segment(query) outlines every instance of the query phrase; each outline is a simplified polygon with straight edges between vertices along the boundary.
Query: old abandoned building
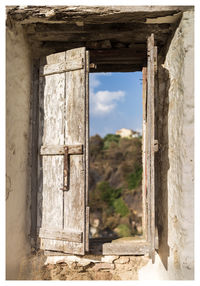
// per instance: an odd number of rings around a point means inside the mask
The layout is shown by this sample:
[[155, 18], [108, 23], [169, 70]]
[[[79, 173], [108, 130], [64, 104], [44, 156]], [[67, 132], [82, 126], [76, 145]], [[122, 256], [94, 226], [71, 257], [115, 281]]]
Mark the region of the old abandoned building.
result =
[[[194, 7], [186, 6], [102, 6], [98, 7], [84, 6], [8, 6], [6, 26], [6, 68], [7, 118], [6, 219], [6, 279], [94, 279], [120, 279], [194, 279], [194, 223], [193, 202], [194, 169], [193, 165], [194, 115], [194, 64], [193, 60], [194, 48]], [[144, 236], [141, 241], [126, 242], [117, 246], [111, 243], [103, 243], [101, 256], [91, 252], [88, 234], [88, 224], [89, 210], [87, 198], [88, 180], [88, 72], [143, 71], [143, 193], [144, 211], [143, 218]]]

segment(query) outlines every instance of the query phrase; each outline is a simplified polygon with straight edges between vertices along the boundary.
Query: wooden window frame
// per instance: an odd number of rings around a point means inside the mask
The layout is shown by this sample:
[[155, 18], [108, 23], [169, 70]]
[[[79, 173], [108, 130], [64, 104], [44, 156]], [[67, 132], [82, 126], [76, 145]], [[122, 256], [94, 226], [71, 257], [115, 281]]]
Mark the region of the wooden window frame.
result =
[[149, 253], [149, 255], [153, 263], [155, 262], [155, 249], [158, 249], [158, 240], [156, 236], [155, 225], [155, 184], [154, 161], [154, 152], [158, 151], [158, 143], [155, 139], [155, 112], [154, 108], [155, 102], [157, 82], [157, 48], [154, 44], [154, 34], [150, 35], [147, 40], [147, 67], [142, 68], [143, 80], [143, 88], [142, 92], [143, 104], [143, 131], [142, 154], [143, 171], [142, 188], [142, 201], [143, 211], [142, 222], [143, 234], [141, 238], [139, 239], [132, 240], [119, 243], [111, 242], [113, 243], [102, 243], [102, 255], [144, 255]]
[[[139, 239], [124, 243], [103, 243], [102, 248], [102, 255], [143, 255], [148, 253], [154, 264], [155, 258], [155, 251], [158, 247], [155, 235], [155, 189], [154, 158], [154, 152], [156, 152], [158, 144], [154, 137], [155, 122], [154, 121], [154, 99], [156, 96], [157, 68], [157, 47], [154, 46], [154, 35], [152, 34], [148, 37], [147, 44], [147, 69], [145, 66], [142, 71], [143, 75], [143, 145], [143, 150], [142, 154], [143, 168], [142, 193], [143, 214], [142, 218], [143, 236]], [[38, 126], [37, 117], [38, 108], [37, 92], [39, 84], [36, 76], [39, 72], [38, 65], [36, 61], [33, 67], [32, 106], [32, 117], [33, 121], [32, 126], [32, 159], [33, 177], [37, 175], [37, 160], [34, 156], [37, 152], [37, 144], [35, 141], [38, 135], [37, 124]], [[35, 191], [38, 186], [38, 182], [32, 178], [31, 183], [31, 198], [32, 202], [31, 215], [32, 219], [31, 230], [31, 237], [34, 237], [36, 242], [35, 246], [37, 247], [38, 233], [36, 226], [37, 206], [37, 195]], [[86, 149], [86, 168], [89, 169], [89, 99], [87, 98], [86, 103], [87, 107], [86, 118], [88, 121], [88, 126], [86, 130], [86, 137], [85, 141]], [[86, 210], [87, 221], [88, 225], [86, 225], [86, 245], [89, 245], [89, 206]], [[86, 172], [86, 204], [88, 207], [88, 172]], [[87, 50], [87, 68], [89, 71], [89, 53]], [[89, 88], [87, 83], [86, 86], [87, 91], [89, 94]], [[85, 251], [89, 251], [89, 247], [86, 247]], [[60, 255], [69, 255], [62, 252]], [[50, 251], [45, 251], [47, 255]], [[55, 253], [59, 256], [59, 251]], [[152, 123], [147, 124], [148, 120]], [[88, 77], [86, 81], [88, 84]], [[150, 135], [150, 140], [148, 139]]]

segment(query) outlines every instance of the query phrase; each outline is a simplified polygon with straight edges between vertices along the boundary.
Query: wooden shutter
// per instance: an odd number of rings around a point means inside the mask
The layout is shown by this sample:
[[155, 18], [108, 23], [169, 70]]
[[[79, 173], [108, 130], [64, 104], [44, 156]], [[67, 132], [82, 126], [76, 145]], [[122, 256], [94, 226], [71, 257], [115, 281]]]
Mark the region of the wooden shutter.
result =
[[154, 152], [157, 151], [158, 143], [155, 139], [155, 111], [154, 107], [155, 103], [155, 92], [156, 94], [155, 82], [157, 70], [157, 48], [154, 44], [154, 34], [151, 34], [147, 41], [147, 49], [148, 49], [147, 53], [148, 58], [147, 65], [147, 98], [146, 102], [147, 106], [146, 110], [147, 114], [146, 127], [146, 135], [147, 165], [146, 163], [147, 169], [147, 203], [148, 207], [147, 211], [148, 223], [147, 238], [150, 243], [150, 255], [154, 264], [155, 258], [155, 171], [154, 156]]
[[83, 255], [88, 248], [88, 239], [89, 217], [89, 208], [87, 207], [88, 169], [88, 79], [89, 66], [88, 65], [88, 53], [83, 47], [47, 56], [40, 61], [39, 111], [39, 179], [38, 202], [38, 224], [41, 249], [69, 253], [79, 254]]

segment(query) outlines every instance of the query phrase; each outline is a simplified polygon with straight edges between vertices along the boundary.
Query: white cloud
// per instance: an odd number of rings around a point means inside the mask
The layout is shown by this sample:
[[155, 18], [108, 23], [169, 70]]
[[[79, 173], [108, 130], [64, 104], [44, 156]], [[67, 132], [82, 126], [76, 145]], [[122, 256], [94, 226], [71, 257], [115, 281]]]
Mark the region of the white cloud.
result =
[[91, 74], [90, 77], [90, 83], [89, 81], [90, 85], [90, 89], [92, 90], [97, 87], [101, 84], [99, 80], [97, 75], [95, 74]]
[[100, 77], [103, 76], [109, 76], [113, 74], [111, 73], [92, 73], [94, 74], [90, 74], [90, 93], [91, 113], [94, 115], [105, 115], [113, 111], [117, 105], [117, 102], [122, 100], [125, 96], [125, 92], [120, 90], [116, 91], [103, 90], [95, 91], [101, 84]]
[[123, 91], [117, 90], [119, 91], [110, 91], [106, 90], [102, 91], [101, 90], [95, 93], [92, 92], [91, 95], [91, 105], [92, 103], [91, 110], [92, 114], [97, 115], [103, 115], [107, 114], [115, 109], [116, 106], [118, 101], [120, 101], [124, 98], [125, 94], [125, 92]]
[[107, 73], [94, 73], [90, 74], [90, 86], [91, 90], [92, 90], [100, 85], [101, 83], [99, 79], [99, 77], [104, 76], [109, 76], [113, 74], [109, 72]]

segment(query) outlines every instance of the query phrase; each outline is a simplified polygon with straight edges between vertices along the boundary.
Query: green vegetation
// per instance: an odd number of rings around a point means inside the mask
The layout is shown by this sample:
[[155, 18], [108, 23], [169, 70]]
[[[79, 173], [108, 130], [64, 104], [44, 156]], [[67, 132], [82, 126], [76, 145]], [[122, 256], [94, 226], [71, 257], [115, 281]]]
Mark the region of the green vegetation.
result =
[[115, 189], [110, 186], [108, 182], [100, 182], [97, 186], [97, 188], [100, 192], [100, 198], [110, 206], [113, 206], [113, 204], [117, 198], [121, 195], [121, 189]]
[[116, 229], [117, 234], [118, 232], [119, 237], [127, 237], [131, 236], [131, 232], [129, 227], [125, 224], [120, 224]]
[[127, 176], [128, 186], [129, 189], [133, 189], [137, 187], [141, 184], [142, 180], [142, 167], [137, 167], [135, 171], [136, 172], [131, 173]]
[[142, 198], [141, 200], [142, 165], [141, 138], [122, 138], [118, 135], [112, 134], [107, 134], [103, 139], [98, 135], [92, 136], [90, 139], [90, 162], [89, 191], [90, 219], [90, 223], [96, 219], [99, 219], [98, 235], [103, 236], [107, 236], [110, 232], [117, 237], [125, 237], [137, 234], [136, 225], [141, 225]]
[[104, 142], [104, 147], [102, 148], [106, 149], [104, 150], [109, 149], [110, 146], [112, 142], [116, 143], [118, 144], [120, 139], [120, 135], [111, 134], [107, 134], [104, 138], [103, 140]]
[[123, 217], [129, 214], [129, 210], [123, 199], [121, 197], [117, 199], [113, 202], [113, 205], [116, 213], [118, 213]]

